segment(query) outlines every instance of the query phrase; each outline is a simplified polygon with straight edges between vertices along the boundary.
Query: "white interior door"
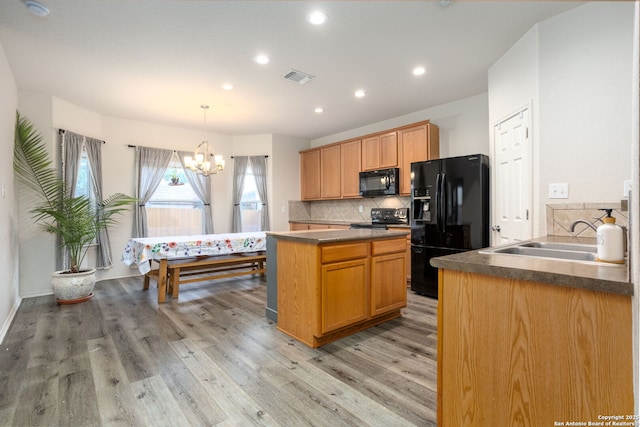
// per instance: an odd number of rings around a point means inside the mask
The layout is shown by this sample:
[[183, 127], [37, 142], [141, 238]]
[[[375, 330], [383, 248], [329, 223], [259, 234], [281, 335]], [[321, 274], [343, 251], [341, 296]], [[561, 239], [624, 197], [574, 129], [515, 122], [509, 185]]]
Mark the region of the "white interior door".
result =
[[531, 188], [532, 184], [531, 171], [532, 154], [530, 124], [530, 112], [528, 107], [518, 111], [494, 126], [494, 151], [495, 155], [494, 170], [494, 210], [492, 232], [492, 245], [505, 244], [532, 238], [532, 215]]

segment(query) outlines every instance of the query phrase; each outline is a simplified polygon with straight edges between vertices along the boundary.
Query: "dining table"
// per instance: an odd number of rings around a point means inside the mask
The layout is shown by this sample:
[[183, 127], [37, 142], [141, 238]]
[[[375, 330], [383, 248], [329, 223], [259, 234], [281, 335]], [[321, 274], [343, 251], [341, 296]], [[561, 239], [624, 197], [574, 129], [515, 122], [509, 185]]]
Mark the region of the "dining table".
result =
[[151, 237], [133, 238], [129, 239], [121, 255], [122, 262], [128, 266], [137, 267], [141, 274], [146, 275], [152, 271], [152, 262], [158, 262], [158, 302], [164, 302], [167, 290], [168, 261], [176, 260], [236, 254], [251, 252], [260, 252], [266, 250], [266, 234], [262, 232], [243, 232], [236, 233]]

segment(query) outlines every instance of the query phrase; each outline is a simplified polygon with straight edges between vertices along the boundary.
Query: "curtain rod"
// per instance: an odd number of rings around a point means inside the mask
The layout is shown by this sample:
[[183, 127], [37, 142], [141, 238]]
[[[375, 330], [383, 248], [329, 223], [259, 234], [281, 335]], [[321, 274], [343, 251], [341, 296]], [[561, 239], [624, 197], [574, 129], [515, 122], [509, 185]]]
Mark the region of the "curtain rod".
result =
[[153, 147], [141, 146], [129, 144], [125, 145], [129, 148], [136, 148], [140, 147], [145, 148], [151, 148], [160, 150], [164, 150], [171, 151], [175, 153], [179, 152], [177, 151], [179, 150], [171, 149], [157, 148]]
[[[59, 135], [62, 135], [67, 132], [65, 129], [59, 129], [59, 132], [58, 130]], [[106, 144], [106, 141], [97, 139], [100, 141], [104, 144]], [[80, 135], [83, 136], [86, 138], [86, 136], [84, 135]], [[96, 139], [98, 138], [94, 138], [92, 139]]]
[[[266, 158], [270, 157], [268, 155], [264, 155], [265, 159]], [[235, 156], [230, 156], [231, 159], [235, 158], [233, 157]], [[246, 157], [250, 157], [252, 156], [248, 156]]]

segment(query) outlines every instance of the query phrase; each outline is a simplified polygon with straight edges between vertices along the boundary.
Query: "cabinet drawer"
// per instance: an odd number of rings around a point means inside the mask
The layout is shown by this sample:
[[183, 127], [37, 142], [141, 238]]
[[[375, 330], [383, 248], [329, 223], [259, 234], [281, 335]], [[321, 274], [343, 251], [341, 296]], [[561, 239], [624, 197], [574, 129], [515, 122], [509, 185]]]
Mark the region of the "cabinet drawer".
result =
[[345, 244], [337, 245], [323, 246], [321, 250], [321, 256], [323, 264], [334, 262], [367, 257], [368, 255], [368, 243], [361, 243]]
[[405, 252], [407, 247], [406, 238], [399, 238], [397, 239], [376, 241], [372, 242], [372, 256], [388, 253]]

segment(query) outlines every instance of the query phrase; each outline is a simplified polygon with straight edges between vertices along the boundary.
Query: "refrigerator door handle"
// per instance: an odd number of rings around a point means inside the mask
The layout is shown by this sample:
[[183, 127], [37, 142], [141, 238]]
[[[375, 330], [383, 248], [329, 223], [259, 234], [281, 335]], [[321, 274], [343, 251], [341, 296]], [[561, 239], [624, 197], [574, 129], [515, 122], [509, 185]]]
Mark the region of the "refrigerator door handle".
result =
[[440, 185], [439, 193], [440, 191], [440, 202], [439, 206], [440, 216], [439, 228], [442, 233], [444, 233], [446, 228], [446, 206], [447, 202], [446, 183], [446, 174], [442, 172], [441, 176]]
[[437, 230], [440, 230], [441, 218], [441, 208], [440, 210], [441, 202], [441, 181], [442, 177], [439, 172], [436, 177], [435, 190], [435, 212], [436, 226]]

